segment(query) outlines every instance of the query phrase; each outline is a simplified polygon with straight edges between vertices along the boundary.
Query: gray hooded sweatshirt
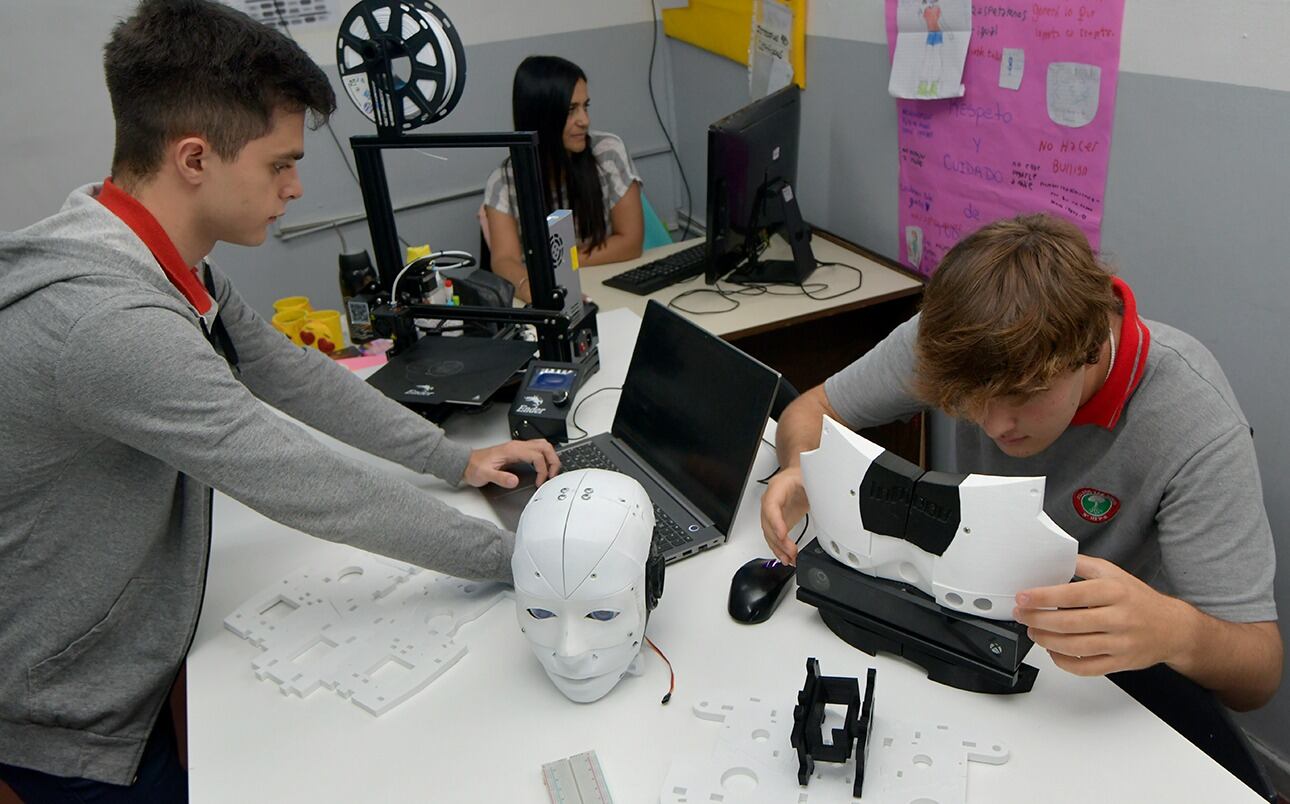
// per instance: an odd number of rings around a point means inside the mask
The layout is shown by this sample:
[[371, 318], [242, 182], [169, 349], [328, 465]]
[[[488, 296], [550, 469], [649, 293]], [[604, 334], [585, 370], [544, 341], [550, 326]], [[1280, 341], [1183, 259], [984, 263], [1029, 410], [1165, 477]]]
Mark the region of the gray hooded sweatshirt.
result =
[[388, 399], [318, 352], [294, 346], [240, 299], [227, 279], [210, 266], [219, 313], [240, 358], [237, 372], [208, 343], [194, 310], [173, 287], [142, 240], [95, 198], [96, 186], [76, 190], [59, 213], [17, 233], [0, 234], [0, 613], [0, 761], [53, 774], [130, 784], [145, 743], [191, 642], [199, 613], [209, 552], [212, 486], [285, 526], [462, 577], [509, 581], [513, 535], [488, 522], [463, 515], [413, 485], [339, 454], [269, 409], [270, 405], [338, 439], [412, 469], [458, 483], [471, 450], [445, 438], [442, 431]]

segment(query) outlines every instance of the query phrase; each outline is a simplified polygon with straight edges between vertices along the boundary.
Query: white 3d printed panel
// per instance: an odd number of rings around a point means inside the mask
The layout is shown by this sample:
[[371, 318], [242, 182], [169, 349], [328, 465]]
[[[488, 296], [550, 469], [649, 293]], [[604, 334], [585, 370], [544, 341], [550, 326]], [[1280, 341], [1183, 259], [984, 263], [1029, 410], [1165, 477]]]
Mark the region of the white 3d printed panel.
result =
[[818, 449], [801, 454], [803, 480], [821, 547], [840, 563], [869, 575], [912, 584], [942, 606], [989, 619], [1011, 620], [1017, 591], [1070, 582], [1079, 545], [1043, 511], [1045, 483], [1044, 477], [1008, 477], [973, 474], [962, 476], [956, 490], [959, 506], [954, 537], [942, 555], [932, 555], [901, 536], [877, 532], [863, 522], [862, 485], [870, 468], [886, 450], [826, 417]]
[[[749, 697], [729, 701], [714, 697], [698, 701], [693, 708], [697, 717], [722, 723], [711, 758], [706, 760], [686, 753], [675, 756], [659, 797], [660, 804], [857, 804], [852, 795], [856, 756], [843, 765], [818, 761], [807, 788], [797, 782], [798, 758], [789, 740], [793, 726], [793, 698], [777, 704], [764, 697]], [[1010, 759], [1007, 745], [963, 734], [948, 724], [910, 725], [884, 716], [875, 708], [861, 802], [868, 804], [965, 804], [968, 761], [1002, 765]], [[828, 711], [825, 729], [842, 727], [842, 716]]]
[[276, 683], [284, 695], [307, 696], [320, 686], [329, 689], [370, 713], [379, 716], [419, 691], [463, 657], [468, 647], [452, 639], [461, 625], [479, 617], [501, 598], [504, 588], [501, 584], [465, 581], [373, 555], [363, 555], [333, 573], [301, 569], [249, 599], [223, 621], [228, 630], [264, 650], [251, 664], [256, 677]]

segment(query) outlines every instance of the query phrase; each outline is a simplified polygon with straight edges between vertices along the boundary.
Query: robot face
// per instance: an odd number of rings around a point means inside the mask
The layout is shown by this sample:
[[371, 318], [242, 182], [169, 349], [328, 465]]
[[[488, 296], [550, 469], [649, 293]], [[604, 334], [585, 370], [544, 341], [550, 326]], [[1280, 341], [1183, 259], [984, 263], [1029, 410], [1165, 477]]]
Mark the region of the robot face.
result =
[[653, 509], [645, 490], [631, 477], [603, 470], [583, 470], [555, 477], [542, 486], [527, 505], [520, 519], [512, 563], [516, 592], [516, 611], [520, 628], [552, 682], [571, 700], [588, 703], [606, 695], [629, 670], [643, 643], [647, 609], [645, 571], [654, 525]]
[[607, 598], [580, 600], [565, 600], [517, 594], [517, 616], [522, 630], [541, 664], [554, 684], [570, 699], [579, 702], [591, 702], [607, 694], [627, 671], [641, 649], [645, 622], [643, 570], [639, 581], [631, 587]]

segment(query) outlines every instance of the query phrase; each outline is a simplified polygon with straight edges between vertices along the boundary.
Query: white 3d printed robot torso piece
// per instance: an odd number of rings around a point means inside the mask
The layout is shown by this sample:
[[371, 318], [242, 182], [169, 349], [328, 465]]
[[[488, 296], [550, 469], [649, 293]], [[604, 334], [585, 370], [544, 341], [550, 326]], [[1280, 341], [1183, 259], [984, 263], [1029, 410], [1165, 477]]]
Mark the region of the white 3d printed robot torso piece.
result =
[[646, 492], [636, 480], [616, 472], [590, 469], [560, 475], [546, 482], [527, 504], [520, 518], [512, 562], [518, 623], [537, 658], [557, 688], [574, 702], [592, 702], [606, 695], [632, 666], [643, 644], [648, 611], [661, 588], [647, 595], [653, 573], [647, 573], [654, 523], [653, 507]]
[[322, 686], [373, 715], [381, 716], [431, 683], [467, 654], [467, 645], [455, 639], [459, 628], [477, 618], [503, 597], [504, 586], [455, 578], [356, 550], [354, 556], [336, 571], [298, 570], [250, 598], [224, 619], [225, 628], [263, 650], [251, 662], [257, 678], [274, 682], [283, 694], [305, 698]]
[[1068, 582], [1073, 575], [1078, 544], [1043, 512], [1045, 477], [1008, 477], [924, 472], [826, 417], [819, 448], [802, 454], [803, 480], [821, 545], [835, 559], [866, 574], [912, 584], [947, 608], [998, 620], [1010, 620], [1017, 591]]

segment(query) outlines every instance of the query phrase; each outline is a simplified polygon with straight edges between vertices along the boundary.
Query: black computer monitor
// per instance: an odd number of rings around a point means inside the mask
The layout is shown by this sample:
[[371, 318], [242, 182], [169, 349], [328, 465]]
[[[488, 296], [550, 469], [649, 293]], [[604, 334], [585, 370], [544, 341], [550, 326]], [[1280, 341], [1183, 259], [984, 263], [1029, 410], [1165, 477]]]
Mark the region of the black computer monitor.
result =
[[[802, 220], [796, 199], [796, 186], [800, 124], [800, 89], [794, 84], [750, 104], [711, 125], [708, 132], [706, 281], [709, 285], [730, 273], [729, 280], [743, 282], [801, 284], [817, 265], [810, 248], [810, 230]], [[770, 236], [780, 232], [792, 247], [792, 260], [759, 260], [759, 255]]]

